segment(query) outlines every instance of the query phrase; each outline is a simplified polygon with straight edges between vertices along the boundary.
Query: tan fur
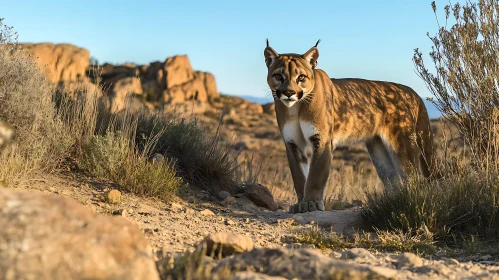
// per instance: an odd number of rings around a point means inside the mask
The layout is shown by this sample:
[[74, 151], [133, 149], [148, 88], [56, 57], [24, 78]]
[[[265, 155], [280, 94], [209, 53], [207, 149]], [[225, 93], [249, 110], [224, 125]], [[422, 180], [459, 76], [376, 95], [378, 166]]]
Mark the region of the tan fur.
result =
[[[423, 101], [411, 88], [396, 83], [358, 79], [330, 79], [323, 70], [317, 69], [318, 50], [315, 46], [303, 55], [295, 54], [278, 54], [268, 45], [264, 52], [268, 73], [267, 81], [274, 97], [277, 122], [285, 143], [288, 160], [299, 204], [292, 206], [291, 212], [304, 212], [324, 209], [324, 191], [330, 173], [332, 152], [336, 147], [361, 142], [365, 143], [377, 172], [386, 189], [392, 184], [404, 179], [410, 174], [420, 174], [428, 177], [431, 171], [432, 153], [432, 141], [429, 118]], [[297, 76], [302, 73], [306, 78]]]

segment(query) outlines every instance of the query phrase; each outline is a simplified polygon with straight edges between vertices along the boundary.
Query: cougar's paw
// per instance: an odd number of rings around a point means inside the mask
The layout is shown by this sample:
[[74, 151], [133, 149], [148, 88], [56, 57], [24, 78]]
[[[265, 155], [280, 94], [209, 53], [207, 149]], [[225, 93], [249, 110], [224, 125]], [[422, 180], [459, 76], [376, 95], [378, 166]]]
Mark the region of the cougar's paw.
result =
[[292, 205], [289, 210], [290, 213], [303, 213], [317, 211], [325, 211], [325, 206], [323, 201], [302, 201], [302, 202]]

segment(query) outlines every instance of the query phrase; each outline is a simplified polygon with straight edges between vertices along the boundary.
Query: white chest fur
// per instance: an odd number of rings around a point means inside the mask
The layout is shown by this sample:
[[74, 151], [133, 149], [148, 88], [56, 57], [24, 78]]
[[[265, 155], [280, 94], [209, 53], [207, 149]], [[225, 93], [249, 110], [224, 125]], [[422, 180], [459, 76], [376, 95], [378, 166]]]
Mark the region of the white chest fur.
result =
[[301, 167], [306, 178], [308, 175], [311, 158], [313, 154], [313, 145], [310, 139], [310, 137], [317, 134], [317, 130], [311, 122], [304, 121], [297, 119], [289, 120], [284, 126], [282, 131], [283, 137], [286, 142], [293, 142], [297, 146], [299, 155], [298, 155]]

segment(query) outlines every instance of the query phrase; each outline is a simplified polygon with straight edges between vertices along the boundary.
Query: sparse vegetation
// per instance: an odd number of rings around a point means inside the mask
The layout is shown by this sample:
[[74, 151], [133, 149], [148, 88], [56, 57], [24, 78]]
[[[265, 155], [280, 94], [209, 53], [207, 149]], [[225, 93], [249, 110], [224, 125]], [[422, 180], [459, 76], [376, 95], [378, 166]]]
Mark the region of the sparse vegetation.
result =
[[[0, 178], [1, 185], [14, 183], [19, 180], [28, 178], [36, 171], [54, 171], [61, 167], [61, 163], [70, 157], [79, 163], [80, 167], [97, 177], [109, 179], [120, 185], [122, 189], [139, 195], [158, 197], [167, 200], [177, 193], [185, 183], [214, 192], [225, 190], [232, 192], [235, 182], [234, 172], [237, 164], [230, 151], [219, 143], [218, 134], [211, 138], [197, 124], [195, 119], [168, 119], [160, 113], [152, 114], [142, 111], [133, 111], [127, 104], [122, 112], [112, 112], [100, 96], [98, 89], [92, 92], [87, 89], [68, 92], [64, 87], [57, 88], [48, 82], [32, 58], [21, 49], [14, 40], [15, 36], [11, 27], [6, 27], [0, 20], [0, 68], [0, 104], [0, 120], [4, 121], [14, 128], [16, 137], [15, 142], [1, 153]], [[158, 153], [165, 157], [165, 160], [152, 162], [151, 158]]]
[[97, 177], [105, 179], [110, 179], [127, 191], [143, 196], [158, 197], [165, 200], [169, 200], [173, 196], [177, 194], [183, 184], [183, 180], [178, 177], [170, 160], [166, 160], [159, 162], [152, 162], [148, 160], [147, 153], [137, 151], [134, 147], [134, 143], [119, 133], [111, 132], [104, 136], [96, 135], [82, 148], [85, 152], [81, 161], [81, 166]]
[[[499, 118], [499, 90], [496, 84], [499, 78], [498, 41], [499, 4], [494, 1], [482, 0], [475, 3], [467, 2], [463, 5], [444, 6], [446, 26], [440, 26], [438, 33], [429, 39], [434, 43], [430, 55], [435, 68], [435, 73], [431, 72], [424, 63], [423, 54], [416, 48], [414, 60], [417, 71], [435, 97], [434, 103], [446, 119], [457, 128], [466, 148], [470, 151], [469, 156], [465, 153], [458, 157], [449, 157], [445, 150], [435, 166], [439, 178], [429, 180], [411, 179], [404, 184], [397, 185], [392, 192], [381, 194], [369, 194], [362, 212], [366, 221], [379, 228], [391, 230], [401, 230], [409, 234], [416, 234], [414, 230], [423, 227], [433, 234], [436, 240], [455, 243], [457, 235], [460, 245], [463, 239], [497, 240], [499, 236]], [[456, 22], [450, 27], [447, 26], [448, 21]], [[436, 4], [431, 3], [436, 16]]]
[[298, 231], [295, 236], [296, 242], [306, 244], [313, 244], [316, 248], [337, 250], [353, 248], [359, 248], [372, 249], [380, 251], [411, 252], [420, 255], [431, 254], [436, 252], [436, 246], [432, 234], [421, 229], [414, 234], [409, 234], [399, 230], [394, 231], [376, 230], [376, 236], [372, 237], [371, 233], [364, 232], [355, 234], [353, 238], [349, 238], [343, 235], [339, 235], [332, 231], [327, 231], [316, 226], [305, 230]]
[[12, 127], [15, 132], [15, 140], [12, 145], [2, 152], [0, 156], [0, 181], [6, 184], [17, 181], [35, 170], [53, 171], [59, 163], [63, 160], [71, 145], [71, 140], [63, 123], [57, 115], [52, 99], [54, 87], [49, 84], [30, 56], [22, 51], [16, 41], [16, 36], [11, 27], [6, 27], [0, 19], [0, 70], [0, 119]]

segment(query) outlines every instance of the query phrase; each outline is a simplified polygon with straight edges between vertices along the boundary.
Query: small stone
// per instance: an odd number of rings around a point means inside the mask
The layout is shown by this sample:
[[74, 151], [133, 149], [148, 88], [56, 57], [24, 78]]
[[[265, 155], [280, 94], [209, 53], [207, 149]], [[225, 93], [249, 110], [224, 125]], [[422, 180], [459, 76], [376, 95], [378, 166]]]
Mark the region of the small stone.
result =
[[351, 249], [350, 249], [341, 253], [341, 255], [340, 259], [345, 260], [352, 259], [356, 259], [371, 260], [375, 259], [374, 255], [367, 250], [362, 248], [353, 248]]
[[288, 249], [315, 249], [315, 245], [314, 244], [294, 243], [289, 243], [291, 244], [287, 244], [284, 246]]
[[213, 216], [215, 215], [214, 212], [210, 211], [212, 210], [206, 209], [201, 211], [200, 210], [200, 214], [204, 216]]
[[453, 258], [449, 258], [445, 260], [445, 263], [448, 265], [459, 265], [459, 261]]
[[343, 253], [339, 251], [335, 251], [331, 253], [331, 257], [334, 258], [338, 259], [341, 258], [342, 254]]
[[278, 205], [275, 202], [271, 192], [268, 189], [268, 188], [260, 184], [254, 184], [247, 186], [242, 190], [244, 195], [249, 199], [255, 204], [260, 207], [264, 207], [272, 211], [275, 211], [279, 209]]
[[114, 189], [110, 191], [106, 194], [106, 201], [113, 204], [116, 204], [121, 202], [121, 192], [115, 189]]
[[230, 225], [231, 226], [237, 224], [235, 222], [229, 219], [228, 219], [224, 221], [226, 222], [225, 223], [226, 225]]
[[189, 203], [193, 203], [197, 202], [197, 200], [194, 196], [190, 196], [187, 198], [187, 202]]
[[114, 215], [123, 216], [121, 217], [126, 217], [128, 214], [126, 209], [118, 209], [120, 210], [115, 210], [111, 213]]
[[217, 192], [219, 193], [217, 194], [220, 199], [224, 200], [229, 197], [231, 196], [229, 192], [225, 191], [219, 191], [221, 192]]
[[277, 224], [283, 227], [290, 227], [295, 224], [295, 220], [292, 218], [288, 218], [286, 219], [279, 219], [277, 220]]
[[230, 196], [228, 197], [221, 202], [222, 205], [227, 206], [235, 204], [237, 201], [238, 200], [234, 197]]
[[182, 210], [183, 208], [184, 207], [180, 204], [175, 202], [172, 202], [170, 206], [170, 209], [169, 210], [176, 212]]
[[193, 209], [186, 207], [184, 211], [185, 214], [190, 215], [194, 215], [195, 211]]
[[249, 218], [245, 218], [244, 221], [245, 223], [249, 223], [250, 221], [250, 219]]
[[[417, 273], [429, 274], [430, 273], [436, 273], [442, 275], [448, 275], [451, 273], [451, 269], [442, 264], [433, 264], [433, 265], [414, 267], [413, 271]], [[475, 272], [474, 273], [471, 269], [467, 272], [475, 274], [479, 271]]]
[[157, 165], [162, 164], [164, 162], [165, 158], [162, 154], [156, 153], [152, 158], [152, 162]]
[[403, 253], [398, 257], [397, 268], [398, 269], [405, 269], [410, 268], [421, 267], [423, 264], [423, 260], [419, 257], [416, 255], [412, 253]]
[[382, 276], [388, 279], [395, 279], [395, 278], [399, 273], [400, 272], [396, 270], [391, 268], [379, 266], [370, 266], [369, 268], [373, 271]]
[[254, 246], [253, 241], [250, 237], [239, 234], [237, 234], [226, 232], [220, 232], [208, 235], [198, 246], [198, 249], [206, 248], [206, 256], [218, 256], [220, 253], [222, 257], [226, 257], [234, 254], [246, 252], [253, 250]]
[[245, 271], [243, 272], [237, 272], [232, 279], [233, 280], [285, 280], [288, 279], [283, 277], [277, 276], [271, 276], [254, 272], [249, 271]]
[[493, 260], [493, 257], [490, 255], [484, 255], [479, 257], [479, 261], [488, 261]]
[[145, 228], [143, 231], [146, 236], [154, 236], [154, 230], [149, 228]]

